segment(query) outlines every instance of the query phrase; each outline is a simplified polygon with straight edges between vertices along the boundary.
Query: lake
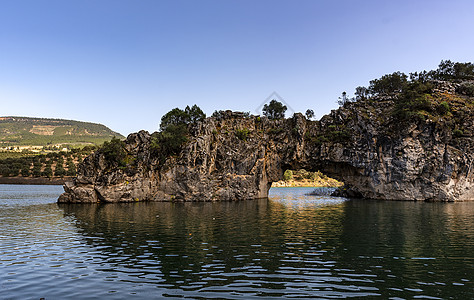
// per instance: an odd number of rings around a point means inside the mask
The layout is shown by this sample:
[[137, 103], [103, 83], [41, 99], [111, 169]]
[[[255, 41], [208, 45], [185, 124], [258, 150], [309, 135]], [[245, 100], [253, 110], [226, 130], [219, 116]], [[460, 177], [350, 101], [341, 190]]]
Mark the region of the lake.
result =
[[360, 298], [401, 299], [474, 299], [474, 202], [456, 203], [390, 202], [305, 195], [313, 188], [272, 188], [268, 199], [235, 202], [171, 203], [142, 202], [121, 204], [57, 204], [56, 200], [62, 191], [62, 186], [0, 185], [0, 299], [150, 299], [173, 298], [202, 299]]

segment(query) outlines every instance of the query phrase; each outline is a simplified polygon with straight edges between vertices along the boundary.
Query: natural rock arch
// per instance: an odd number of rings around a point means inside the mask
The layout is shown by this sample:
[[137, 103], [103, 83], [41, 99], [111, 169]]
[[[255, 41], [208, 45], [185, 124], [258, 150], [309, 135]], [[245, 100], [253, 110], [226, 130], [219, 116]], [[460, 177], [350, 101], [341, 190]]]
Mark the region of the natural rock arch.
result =
[[[473, 142], [471, 137], [456, 138], [446, 129], [427, 122], [410, 123], [401, 129], [395, 124], [389, 125], [384, 117], [392, 106], [389, 101], [377, 103], [377, 107], [362, 107], [356, 102], [332, 112], [318, 121], [309, 121], [301, 114], [296, 114], [290, 119], [275, 120], [225, 111], [218, 117], [207, 118], [191, 130], [191, 138], [178, 156], [168, 158], [163, 165], [150, 152], [151, 135], [144, 131], [129, 135], [124, 146], [133, 163], [125, 168], [109, 168], [100, 150], [87, 158], [79, 168], [77, 178], [65, 185], [65, 193], [59, 198], [59, 202], [177, 201], [208, 201], [252, 199], [267, 197], [272, 182], [280, 180], [286, 168], [304, 168], [310, 170], [318, 170], [351, 186], [354, 191], [367, 198], [399, 200], [459, 201], [474, 200], [473, 157]], [[249, 131], [245, 139], [237, 133], [242, 130]], [[472, 132], [472, 123], [468, 129]]]

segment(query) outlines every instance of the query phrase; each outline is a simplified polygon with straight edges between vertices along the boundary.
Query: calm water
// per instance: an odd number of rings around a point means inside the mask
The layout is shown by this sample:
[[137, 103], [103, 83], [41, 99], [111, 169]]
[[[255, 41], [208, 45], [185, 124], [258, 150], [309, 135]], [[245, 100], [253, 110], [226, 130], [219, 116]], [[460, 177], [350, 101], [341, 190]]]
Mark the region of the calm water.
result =
[[0, 185], [0, 299], [156, 299], [169, 297], [199, 299], [345, 298], [358, 297], [377, 298], [474, 299], [474, 203], [435, 203], [356, 201], [317, 196], [305, 196], [312, 189], [298, 188], [272, 189], [270, 199], [225, 203], [143, 203], [96, 205], [58, 205], [55, 201], [63, 189], [59, 186], [26, 186]]

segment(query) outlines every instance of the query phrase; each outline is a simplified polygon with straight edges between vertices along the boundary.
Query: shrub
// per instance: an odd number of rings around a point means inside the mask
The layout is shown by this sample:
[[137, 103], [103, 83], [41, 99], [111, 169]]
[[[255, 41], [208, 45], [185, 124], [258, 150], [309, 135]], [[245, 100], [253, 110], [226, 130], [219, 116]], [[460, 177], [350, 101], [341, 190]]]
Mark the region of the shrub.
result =
[[418, 81], [413, 81], [408, 84], [403, 92], [398, 95], [393, 113], [394, 116], [402, 120], [408, 120], [414, 117], [419, 117], [423, 115], [418, 112], [422, 111], [431, 112], [431, 107], [430, 94], [432, 91], [433, 87], [431, 83], [425, 83]]
[[314, 116], [314, 111], [311, 109], [307, 109], [305, 113], [306, 118], [309, 120], [313, 118]]
[[279, 127], [277, 128], [270, 128], [268, 131], [269, 134], [275, 134], [275, 135], [280, 133], [284, 131], [284, 129]]
[[464, 82], [466, 83], [462, 83], [456, 90], [457, 93], [467, 96], [472, 97], [474, 97], [474, 82]]
[[453, 136], [456, 137], [460, 137], [464, 135], [462, 134], [464, 134], [462, 130], [458, 129], [454, 129], [453, 132]]
[[249, 130], [246, 128], [242, 128], [244, 129], [238, 129], [235, 131], [235, 135], [238, 136], [236, 137], [243, 141], [246, 141], [249, 133]]
[[288, 181], [293, 179], [293, 171], [291, 170], [286, 170], [283, 175], [283, 180]]
[[442, 102], [438, 105], [437, 110], [440, 115], [444, 115], [448, 113], [450, 110], [449, 104], [445, 101]]

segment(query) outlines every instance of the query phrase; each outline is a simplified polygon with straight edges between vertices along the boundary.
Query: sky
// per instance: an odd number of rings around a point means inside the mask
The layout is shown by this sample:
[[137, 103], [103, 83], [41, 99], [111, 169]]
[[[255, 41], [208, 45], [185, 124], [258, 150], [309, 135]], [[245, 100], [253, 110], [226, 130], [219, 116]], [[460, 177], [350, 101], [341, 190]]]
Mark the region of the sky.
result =
[[103, 124], [125, 136], [143, 129], [152, 132], [158, 130], [161, 117], [173, 108], [196, 104], [209, 116], [216, 110], [228, 109], [259, 114], [266, 99], [276, 92], [289, 107], [287, 115], [313, 109], [317, 119], [337, 108], [337, 99], [344, 90], [351, 96], [357, 86], [368, 86], [368, 81], [396, 71], [409, 72], [436, 69], [441, 60], [449, 59], [458, 62], [474, 62], [474, 0], [399, 0], [395, 1], [293, 0], [169, 0], [0, 0], [0, 116], [20, 116], [69, 119]]

